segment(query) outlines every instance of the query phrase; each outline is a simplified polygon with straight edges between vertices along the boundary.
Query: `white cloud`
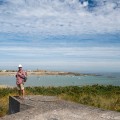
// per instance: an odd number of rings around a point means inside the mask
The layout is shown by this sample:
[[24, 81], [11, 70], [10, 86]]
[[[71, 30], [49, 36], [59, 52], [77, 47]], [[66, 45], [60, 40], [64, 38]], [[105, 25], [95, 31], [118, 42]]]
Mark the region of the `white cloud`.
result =
[[[65, 68], [76, 68], [87, 69], [91, 70], [92, 68], [97, 69], [104, 67], [107, 67], [104, 69], [118, 69], [118, 66], [120, 66], [120, 53], [119, 42], [119, 38], [115, 38], [110, 36], [108, 38], [108, 33], [112, 34], [120, 32], [120, 0], [93, 0], [93, 3], [88, 2], [85, 7], [77, 0], [1, 0], [0, 7], [0, 51], [0, 55], [2, 56], [0, 60], [1, 66], [13, 66], [19, 64], [20, 62], [25, 65], [38, 66], [57, 66]], [[50, 38], [49, 34], [54, 36], [67, 34], [68, 36], [72, 33], [75, 37], [77, 33], [80, 34], [79, 39], [67, 37], [62, 39], [54, 38]], [[107, 39], [104, 36], [97, 40], [97, 33], [107, 35]], [[89, 33], [90, 34], [96, 35], [95, 37], [90, 38], [90, 40], [83, 40], [85, 39], [89, 39]], [[117, 41], [114, 44], [114, 38]], [[83, 35], [88, 35], [87, 38]], [[71, 43], [68, 43], [70, 38]], [[82, 42], [77, 42], [78, 39]], [[105, 39], [106, 43], [103, 45]], [[74, 44], [74, 39], [76, 40]], [[100, 41], [100, 46], [98, 45]]]
[[98, 5], [97, 4], [94, 8], [92, 7], [84, 8], [79, 1], [80, 0], [64, 0], [63, 2], [59, 0], [10, 0], [6, 0], [5, 4], [1, 5], [0, 10], [0, 25], [1, 27], [0, 32], [10, 32], [33, 33], [37, 33], [58, 34], [73, 34], [94, 33], [105, 33], [116, 32], [120, 31], [120, 13], [119, 15], [120, 8], [120, 4], [119, 0], [112, 0], [104, 2], [103, 0], [99, 1], [100, 0], [94, 0], [96, 1]]
[[36, 47], [17, 47], [13, 46], [9, 47], [8, 46], [6, 47], [1, 47], [0, 49], [0, 53], [4, 53], [3, 52], [7, 54], [8, 55], [12, 55], [18, 57], [22, 56], [23, 57], [30, 57], [34, 56], [35, 58], [39, 57], [43, 56], [42, 57], [46, 56], [53, 57], [53, 56], [70, 57], [74, 59], [74, 57], [77, 58], [75, 57], [83, 58], [87, 58], [91, 59], [90, 58], [98, 59], [102, 60], [100, 59], [118, 59], [120, 55], [120, 48], [118, 47], [55, 47], [55, 45], [53, 49], [53, 47], [48, 47], [50, 48], [46, 47], [42, 48]]

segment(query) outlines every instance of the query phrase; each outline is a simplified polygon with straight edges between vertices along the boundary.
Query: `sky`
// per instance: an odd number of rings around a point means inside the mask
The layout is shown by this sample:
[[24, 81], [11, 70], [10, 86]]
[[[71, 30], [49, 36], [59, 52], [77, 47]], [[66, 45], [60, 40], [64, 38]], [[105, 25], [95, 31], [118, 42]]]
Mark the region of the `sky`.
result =
[[22, 64], [24, 68], [28, 70], [37, 69], [64, 71], [81, 72], [120, 72], [120, 13], [120, 0], [0, 0], [0, 63], [0, 69], [17, 69], [18, 64]]

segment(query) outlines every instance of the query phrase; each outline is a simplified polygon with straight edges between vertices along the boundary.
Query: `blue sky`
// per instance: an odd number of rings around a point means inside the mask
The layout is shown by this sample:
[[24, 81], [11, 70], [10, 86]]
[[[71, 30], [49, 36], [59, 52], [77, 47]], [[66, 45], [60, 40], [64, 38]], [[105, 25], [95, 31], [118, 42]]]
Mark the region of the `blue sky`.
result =
[[120, 8], [120, 0], [90, 0], [86, 1], [82, 0], [23, 0], [0, 0], [0, 56], [0, 69], [17, 69], [18, 64], [22, 64], [24, 67], [24, 69], [37, 69], [56, 70], [61, 71], [94, 72], [120, 72], [120, 13], [119, 15]]

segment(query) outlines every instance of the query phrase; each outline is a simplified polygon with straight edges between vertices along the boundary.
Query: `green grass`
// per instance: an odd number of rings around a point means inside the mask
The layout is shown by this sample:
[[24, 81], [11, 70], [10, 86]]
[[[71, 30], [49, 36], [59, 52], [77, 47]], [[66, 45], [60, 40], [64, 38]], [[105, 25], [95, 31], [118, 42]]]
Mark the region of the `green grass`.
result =
[[[61, 98], [62, 99], [72, 101], [83, 104], [93, 106], [100, 108], [117, 111], [120, 112], [120, 86], [113, 86], [109, 85], [109, 86], [98, 85], [94, 85], [92, 86], [86, 86], [80, 87], [76, 86], [60, 87], [26, 87], [25, 89], [26, 95], [44, 95], [57, 96]], [[11, 96], [17, 95], [17, 89], [15, 88], [1, 88], [0, 91], [0, 116], [3, 116], [8, 113], [8, 99], [9, 95], [13, 95]]]

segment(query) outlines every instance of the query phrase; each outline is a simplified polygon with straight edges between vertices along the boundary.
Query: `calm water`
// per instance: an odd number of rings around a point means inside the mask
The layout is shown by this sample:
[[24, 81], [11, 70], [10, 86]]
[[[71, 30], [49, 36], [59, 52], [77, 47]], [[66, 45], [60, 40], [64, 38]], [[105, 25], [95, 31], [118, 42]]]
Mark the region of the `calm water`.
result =
[[[102, 76], [59, 76], [61, 75], [55, 76], [50, 75], [48, 76], [28, 76], [27, 83], [26, 81], [25, 86], [66, 86], [75, 85], [79, 86], [88, 85], [98, 84], [103, 85], [109, 85], [120, 86], [120, 74], [116, 73], [118, 74], [113, 73], [115, 74], [102, 74]], [[0, 76], [0, 85], [16, 86], [16, 80], [14, 76]]]

